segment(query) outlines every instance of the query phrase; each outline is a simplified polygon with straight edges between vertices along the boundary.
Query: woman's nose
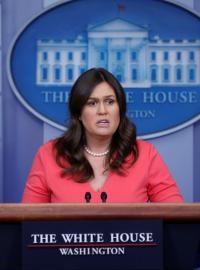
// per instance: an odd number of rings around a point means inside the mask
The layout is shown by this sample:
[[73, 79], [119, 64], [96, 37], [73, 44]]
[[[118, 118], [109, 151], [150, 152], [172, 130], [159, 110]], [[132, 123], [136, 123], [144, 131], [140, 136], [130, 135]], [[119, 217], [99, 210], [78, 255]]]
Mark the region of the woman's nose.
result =
[[98, 108], [98, 112], [99, 114], [103, 114], [107, 113], [106, 105], [102, 102], [100, 102]]

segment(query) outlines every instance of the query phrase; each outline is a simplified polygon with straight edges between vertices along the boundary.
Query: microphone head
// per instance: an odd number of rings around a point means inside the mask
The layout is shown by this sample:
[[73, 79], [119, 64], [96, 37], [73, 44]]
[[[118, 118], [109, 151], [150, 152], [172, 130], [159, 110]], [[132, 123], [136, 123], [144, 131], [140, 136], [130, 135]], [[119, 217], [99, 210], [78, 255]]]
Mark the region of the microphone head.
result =
[[91, 193], [90, 192], [86, 192], [85, 195], [85, 199], [87, 203], [89, 203], [91, 199]]
[[102, 192], [101, 195], [102, 202], [106, 202], [107, 198], [107, 193], [106, 192]]

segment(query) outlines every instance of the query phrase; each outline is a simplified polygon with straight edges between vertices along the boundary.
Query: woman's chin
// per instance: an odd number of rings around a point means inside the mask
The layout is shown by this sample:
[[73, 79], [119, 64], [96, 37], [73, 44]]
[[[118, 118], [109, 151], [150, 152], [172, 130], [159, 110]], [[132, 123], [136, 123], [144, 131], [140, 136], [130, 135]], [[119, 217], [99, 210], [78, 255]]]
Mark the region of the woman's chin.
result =
[[105, 132], [101, 131], [103, 132], [99, 132], [93, 135], [101, 138], [112, 138], [113, 134], [114, 133], [106, 132]]

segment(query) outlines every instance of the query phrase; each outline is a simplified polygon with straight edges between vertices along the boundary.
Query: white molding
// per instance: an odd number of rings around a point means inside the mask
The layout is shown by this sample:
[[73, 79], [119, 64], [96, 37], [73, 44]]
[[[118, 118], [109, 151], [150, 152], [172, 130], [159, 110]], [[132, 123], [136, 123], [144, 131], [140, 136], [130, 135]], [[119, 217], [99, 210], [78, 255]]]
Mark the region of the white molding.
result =
[[175, 0], [174, 2], [180, 3], [187, 7], [193, 8], [194, 4], [194, 1], [192, 0]]
[[62, 0], [43, 0], [43, 6], [44, 8], [57, 4], [59, 4], [59, 1], [61, 3], [64, 1]]

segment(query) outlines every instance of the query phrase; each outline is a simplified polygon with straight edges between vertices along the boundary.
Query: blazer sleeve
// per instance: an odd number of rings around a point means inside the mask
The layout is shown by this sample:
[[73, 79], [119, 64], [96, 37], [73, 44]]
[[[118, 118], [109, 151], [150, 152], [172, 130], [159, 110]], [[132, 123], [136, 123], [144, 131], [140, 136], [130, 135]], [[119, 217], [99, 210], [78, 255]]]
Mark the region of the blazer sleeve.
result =
[[151, 145], [150, 154], [149, 152], [150, 158], [148, 177], [148, 192], [149, 198], [151, 202], [183, 202], [183, 199], [178, 187], [167, 167], [160, 155], [156, 149], [153, 145]]
[[24, 203], [47, 203], [51, 201], [51, 196], [50, 191], [46, 182], [44, 161], [43, 163], [41, 149], [39, 149], [34, 159], [25, 187], [22, 199], [23, 204]]

